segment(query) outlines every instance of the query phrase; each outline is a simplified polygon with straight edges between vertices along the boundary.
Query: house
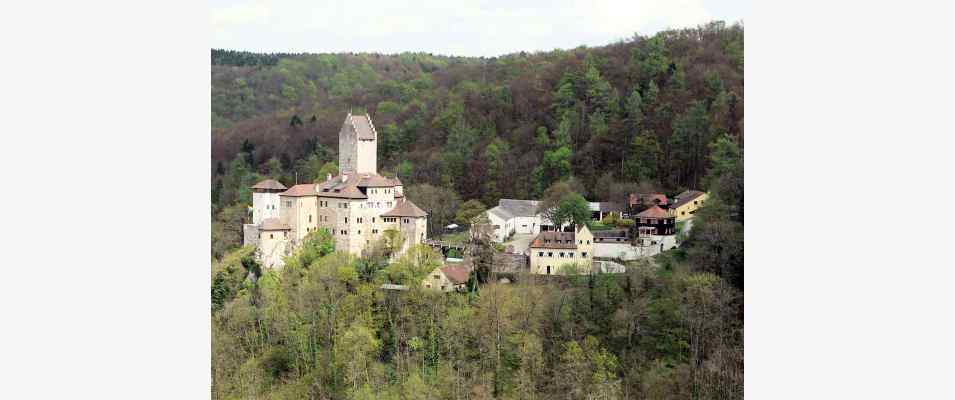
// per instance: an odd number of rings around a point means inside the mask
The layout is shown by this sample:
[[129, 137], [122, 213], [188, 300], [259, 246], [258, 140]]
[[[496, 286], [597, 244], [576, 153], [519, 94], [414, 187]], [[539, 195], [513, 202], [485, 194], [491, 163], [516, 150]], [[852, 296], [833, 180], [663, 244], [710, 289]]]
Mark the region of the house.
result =
[[669, 211], [676, 219], [676, 221], [683, 221], [692, 217], [692, 216], [707, 199], [708, 195], [703, 192], [695, 190], [688, 190], [681, 193], [675, 197], [675, 202], [670, 206]]
[[267, 180], [253, 185], [253, 224], [244, 225], [246, 243], [261, 246], [260, 239], [264, 221], [274, 218], [285, 228], [288, 251], [298, 246], [307, 235], [319, 229], [327, 229], [335, 239], [336, 250], [360, 255], [373, 243], [382, 238], [386, 231], [393, 230], [399, 232], [403, 243], [398, 254], [427, 239], [427, 214], [403, 196], [403, 185], [399, 179], [379, 175], [376, 170], [377, 150], [377, 133], [369, 115], [354, 115], [348, 113], [339, 134], [339, 162], [341, 173], [334, 177], [329, 174], [323, 182], [298, 184], [286, 189], [278, 182]]
[[664, 194], [656, 193], [646, 193], [642, 194], [636, 193], [631, 193], [628, 197], [628, 215], [631, 216], [635, 215], [654, 205], [658, 206], [661, 208], [666, 209], [669, 207], [670, 203], [668, 199]]
[[466, 290], [466, 284], [469, 279], [470, 272], [466, 266], [460, 265], [453, 265], [436, 268], [422, 281], [422, 285], [425, 289], [438, 290], [445, 292], [456, 291], [462, 292]]
[[568, 268], [573, 267], [577, 268], [578, 273], [590, 274], [593, 255], [594, 236], [586, 226], [579, 226], [571, 232], [549, 231], [540, 232], [531, 243], [529, 248], [530, 256], [530, 273], [550, 275], [566, 273]]
[[592, 214], [592, 220], [597, 221], [602, 221], [607, 216], [613, 214], [617, 215], [618, 217], [622, 215], [623, 209], [621, 204], [613, 202], [588, 202], [589, 208]]
[[676, 247], [675, 232], [676, 234], [675, 218], [667, 211], [655, 205], [634, 216], [634, 227], [637, 234], [636, 245], [646, 247], [659, 246], [660, 252]]
[[497, 242], [504, 242], [511, 236], [515, 234], [537, 234], [543, 229], [548, 229], [547, 220], [536, 210], [540, 202], [533, 200], [500, 199], [498, 206], [489, 209], [486, 214], [493, 229], [492, 238]]

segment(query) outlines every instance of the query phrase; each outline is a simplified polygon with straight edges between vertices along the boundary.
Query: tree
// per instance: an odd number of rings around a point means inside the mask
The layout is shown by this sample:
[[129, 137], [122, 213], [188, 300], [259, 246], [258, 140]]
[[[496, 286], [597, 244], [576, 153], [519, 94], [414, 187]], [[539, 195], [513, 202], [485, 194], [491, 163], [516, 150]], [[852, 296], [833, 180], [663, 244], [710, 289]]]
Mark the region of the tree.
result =
[[382, 343], [376, 338], [373, 331], [360, 323], [355, 322], [345, 331], [335, 345], [334, 351], [337, 367], [344, 372], [344, 380], [346, 384], [352, 386], [352, 390], [357, 390], [361, 385], [369, 383], [371, 378], [370, 373], [371, 367], [377, 357], [378, 352]]
[[556, 211], [552, 214], [551, 219], [556, 227], [560, 227], [565, 223], [569, 223], [578, 226], [588, 225], [591, 219], [591, 212], [589, 208], [589, 203], [580, 194], [572, 193], [563, 197], [559, 202]]
[[472, 199], [465, 202], [460, 205], [455, 216], [455, 220], [459, 225], [466, 226], [472, 225], [475, 219], [480, 215], [486, 211], [486, 207], [480, 200]]
[[428, 233], [429, 237], [435, 235], [439, 232], [443, 232], [443, 227], [447, 225], [452, 221], [454, 217], [460, 202], [460, 198], [457, 193], [450, 189], [433, 186], [429, 184], [423, 184], [409, 186], [405, 191], [405, 196], [424, 211], [428, 213]]
[[266, 162], [267, 174], [269, 178], [278, 180], [283, 178], [283, 170], [282, 165], [279, 159], [275, 157], [272, 157]]
[[243, 224], [248, 215], [247, 206], [244, 204], [237, 204], [223, 208], [217, 215], [212, 224], [212, 256], [218, 260], [227, 252], [242, 245], [243, 237]]
[[318, 170], [317, 175], [314, 180], [314, 183], [318, 183], [323, 182], [328, 179], [329, 176], [336, 177], [339, 173], [337, 162], [330, 161], [323, 164], [321, 168]]
[[634, 137], [630, 145], [630, 154], [624, 164], [624, 177], [629, 180], [638, 182], [651, 181], [656, 181], [658, 177], [657, 168], [659, 164], [659, 160], [662, 152], [659, 145], [654, 137], [645, 131], [641, 134]]
[[638, 86], [635, 86], [627, 99], [626, 109], [628, 126], [631, 131], [641, 131], [641, 126], [644, 118], [643, 109], [643, 100]]

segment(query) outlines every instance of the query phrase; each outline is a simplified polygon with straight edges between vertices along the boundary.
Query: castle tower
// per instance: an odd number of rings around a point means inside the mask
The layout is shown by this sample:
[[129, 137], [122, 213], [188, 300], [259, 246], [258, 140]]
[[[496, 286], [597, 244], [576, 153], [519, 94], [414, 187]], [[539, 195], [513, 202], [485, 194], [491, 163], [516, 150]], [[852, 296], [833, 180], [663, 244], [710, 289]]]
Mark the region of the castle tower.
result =
[[341, 173], [364, 173], [377, 174], [377, 134], [369, 115], [352, 115], [349, 111], [339, 135], [339, 169]]
[[280, 216], [279, 211], [279, 193], [288, 189], [278, 181], [271, 179], [266, 179], [250, 187], [252, 194], [253, 211], [252, 222], [253, 225], [258, 225], [264, 220], [270, 218], [277, 218]]

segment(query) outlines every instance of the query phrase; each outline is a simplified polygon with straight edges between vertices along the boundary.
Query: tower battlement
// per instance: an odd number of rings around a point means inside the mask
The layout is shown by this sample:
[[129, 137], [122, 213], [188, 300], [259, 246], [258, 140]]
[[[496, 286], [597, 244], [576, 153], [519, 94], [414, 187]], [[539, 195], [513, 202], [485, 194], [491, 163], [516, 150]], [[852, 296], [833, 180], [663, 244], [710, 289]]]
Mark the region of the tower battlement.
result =
[[353, 115], [349, 113], [346, 117], [339, 135], [339, 168], [342, 173], [351, 172], [377, 174], [377, 133], [369, 115]]

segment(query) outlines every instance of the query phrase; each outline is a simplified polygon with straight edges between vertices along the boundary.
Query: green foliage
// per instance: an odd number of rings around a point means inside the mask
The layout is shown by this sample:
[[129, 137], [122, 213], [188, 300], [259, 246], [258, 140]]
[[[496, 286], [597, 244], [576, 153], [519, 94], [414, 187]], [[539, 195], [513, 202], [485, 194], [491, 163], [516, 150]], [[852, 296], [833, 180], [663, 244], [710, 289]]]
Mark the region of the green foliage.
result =
[[631, 151], [624, 165], [624, 177], [630, 180], [638, 182], [655, 181], [659, 178], [657, 168], [662, 152], [659, 145], [654, 137], [647, 132], [645, 132], [634, 137], [631, 143]]
[[[742, 398], [742, 208], [743, 27], [712, 24], [628, 40], [609, 46], [509, 55], [489, 59], [438, 56], [425, 53], [265, 55], [214, 50], [212, 73], [213, 238], [212, 315], [212, 382], [214, 398], [410, 399], [415, 398], [598, 399], [621, 398]], [[692, 188], [710, 191], [712, 199], [695, 215], [692, 232], [680, 249], [628, 266], [627, 274], [563, 277], [541, 280], [521, 276], [511, 285], [497, 284], [491, 268], [500, 245], [489, 242], [476, 247], [473, 293], [437, 294], [422, 289], [418, 282], [443, 261], [429, 248], [414, 248], [389, 264], [389, 256], [404, 245], [394, 231], [385, 232], [375, 251], [359, 259], [334, 250], [334, 243], [326, 233], [317, 233], [278, 271], [261, 271], [248, 249], [238, 248], [250, 198], [248, 187], [266, 176], [290, 183], [322, 180], [334, 165], [337, 132], [348, 109], [371, 111], [379, 136], [379, 171], [395, 171], [406, 185], [405, 195], [429, 214], [429, 236], [436, 237], [447, 224], [478, 209], [461, 198], [494, 204], [501, 198], [540, 198], [557, 210], [565, 197], [598, 195], [615, 201], [642, 184], [667, 193]], [[384, 281], [409, 284], [407, 292], [387, 293], [378, 288]], [[563, 210], [570, 219], [589, 220], [589, 214]], [[580, 197], [562, 203], [579, 212]], [[627, 226], [613, 217], [606, 223]]]
[[561, 226], [565, 223], [569, 223], [577, 226], [586, 225], [590, 222], [591, 217], [591, 213], [588, 202], [579, 193], [569, 193], [561, 198], [557, 205], [556, 210], [550, 215], [550, 219], [557, 227]]
[[455, 216], [455, 222], [464, 226], [470, 226], [476, 218], [487, 210], [486, 206], [478, 200], [474, 199], [465, 202], [460, 205]]
[[322, 228], [309, 233], [303, 240], [299, 249], [300, 250], [285, 259], [286, 268], [292, 270], [303, 268], [307, 269], [311, 266], [313, 262], [326, 255], [335, 251], [335, 239], [327, 229]]

